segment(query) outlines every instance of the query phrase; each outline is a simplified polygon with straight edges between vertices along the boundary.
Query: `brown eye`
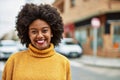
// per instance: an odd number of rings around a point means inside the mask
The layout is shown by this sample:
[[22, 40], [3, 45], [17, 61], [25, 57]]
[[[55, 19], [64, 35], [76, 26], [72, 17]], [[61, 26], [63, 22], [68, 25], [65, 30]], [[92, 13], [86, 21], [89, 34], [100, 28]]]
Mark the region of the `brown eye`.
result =
[[36, 34], [38, 32], [36, 31], [31, 31], [32, 34]]
[[49, 31], [46, 29], [41, 32], [46, 33]]

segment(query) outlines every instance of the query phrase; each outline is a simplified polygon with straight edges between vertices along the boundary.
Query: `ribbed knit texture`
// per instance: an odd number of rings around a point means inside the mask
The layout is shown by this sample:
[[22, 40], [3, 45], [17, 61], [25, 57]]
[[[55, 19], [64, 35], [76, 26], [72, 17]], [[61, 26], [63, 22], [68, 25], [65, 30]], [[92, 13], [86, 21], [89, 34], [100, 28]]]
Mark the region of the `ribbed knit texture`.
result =
[[22, 51], [12, 55], [8, 60], [6, 63], [3, 73], [2, 78], [2, 80], [71, 80], [70, 66], [69, 61], [67, 58], [61, 55], [54, 50], [54, 47], [52, 43], [50, 46], [51, 47], [45, 50], [39, 50], [35, 48], [30, 44], [28, 50]]

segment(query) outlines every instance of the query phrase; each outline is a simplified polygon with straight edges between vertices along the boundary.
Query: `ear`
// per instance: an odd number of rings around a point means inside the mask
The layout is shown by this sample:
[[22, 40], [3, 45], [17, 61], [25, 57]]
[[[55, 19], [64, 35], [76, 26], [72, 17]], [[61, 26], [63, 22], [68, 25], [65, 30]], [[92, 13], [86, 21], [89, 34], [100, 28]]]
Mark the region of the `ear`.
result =
[[50, 36], [53, 37], [53, 34]]
[[51, 37], [53, 37], [53, 33], [51, 31]]

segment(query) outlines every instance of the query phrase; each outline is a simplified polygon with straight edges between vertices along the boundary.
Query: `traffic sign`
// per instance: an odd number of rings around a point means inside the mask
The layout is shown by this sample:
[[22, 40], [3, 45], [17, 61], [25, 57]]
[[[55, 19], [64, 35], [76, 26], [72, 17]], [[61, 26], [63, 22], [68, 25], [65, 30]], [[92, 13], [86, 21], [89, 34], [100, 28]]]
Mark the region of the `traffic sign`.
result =
[[100, 22], [99, 18], [92, 18], [91, 23], [92, 27], [95, 28], [99, 28], [100, 26]]

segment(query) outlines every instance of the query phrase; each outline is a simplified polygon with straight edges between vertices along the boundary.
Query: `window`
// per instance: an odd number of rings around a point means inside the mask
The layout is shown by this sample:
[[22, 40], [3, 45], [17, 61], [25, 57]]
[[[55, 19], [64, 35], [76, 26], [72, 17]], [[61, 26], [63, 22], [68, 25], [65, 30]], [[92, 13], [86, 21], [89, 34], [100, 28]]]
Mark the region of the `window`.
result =
[[82, 28], [84, 29], [77, 29], [75, 32], [75, 38], [82, 44], [86, 43], [87, 37], [87, 33], [86, 28]]
[[105, 28], [105, 34], [110, 34], [110, 24], [106, 23]]
[[75, 0], [71, 0], [71, 7], [74, 7], [75, 5]]
[[120, 26], [114, 26], [114, 37], [113, 41], [116, 42], [120, 42], [120, 33], [119, 29], [120, 31]]
[[62, 14], [64, 11], [64, 2], [62, 2], [62, 3], [58, 5], [58, 8]]
[[120, 31], [120, 26], [114, 26], [114, 30], [113, 39], [113, 47], [115, 48], [119, 48], [120, 50], [120, 33], [119, 29]]

